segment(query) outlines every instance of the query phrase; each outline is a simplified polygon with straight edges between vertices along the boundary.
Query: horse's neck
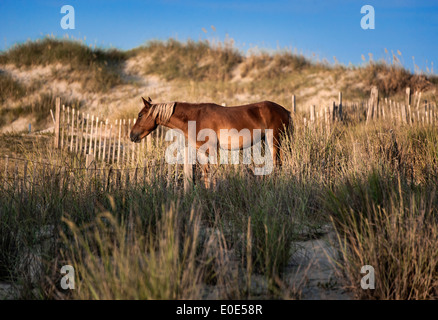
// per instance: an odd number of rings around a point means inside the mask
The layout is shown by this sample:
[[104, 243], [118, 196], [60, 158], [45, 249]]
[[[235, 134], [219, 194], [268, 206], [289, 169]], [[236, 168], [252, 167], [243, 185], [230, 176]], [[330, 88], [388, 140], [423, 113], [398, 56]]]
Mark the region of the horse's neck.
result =
[[164, 124], [160, 124], [171, 129], [178, 129], [184, 132], [185, 135], [187, 135], [188, 127], [188, 115], [193, 107], [189, 105], [184, 105], [184, 107], [180, 106], [179, 103], [176, 103], [174, 111], [168, 122]]

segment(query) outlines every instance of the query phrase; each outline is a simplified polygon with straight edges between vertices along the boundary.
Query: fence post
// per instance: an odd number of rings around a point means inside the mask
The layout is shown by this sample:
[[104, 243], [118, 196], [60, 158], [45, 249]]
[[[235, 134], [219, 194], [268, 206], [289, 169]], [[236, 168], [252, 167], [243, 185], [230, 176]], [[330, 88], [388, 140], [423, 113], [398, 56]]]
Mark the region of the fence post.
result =
[[89, 151], [91, 151], [90, 153], [86, 155], [86, 167], [88, 170], [90, 166], [94, 160], [94, 157], [92, 153], [92, 150]]
[[152, 135], [150, 134], [146, 137], [147, 143], [146, 141], [147, 146], [146, 147], [148, 152], [150, 152], [152, 149], [152, 145], [151, 147], [152, 141]]
[[125, 166], [125, 188], [127, 188], [130, 184], [130, 173], [129, 169], [130, 171], [129, 167], [126, 168]]
[[292, 111], [295, 116], [296, 113], [296, 96], [294, 95], [292, 95]]
[[76, 109], [72, 108], [72, 112], [71, 125], [71, 133], [70, 148], [70, 152], [73, 152], [73, 147], [74, 131], [75, 115], [75, 110]]
[[175, 166], [175, 172], [174, 181], [175, 179], [174, 184], [174, 190], [176, 190], [178, 185], [178, 161], [176, 161]]
[[310, 122], [313, 124], [315, 120], [315, 105], [311, 105], [310, 110]]
[[89, 122], [89, 114], [87, 114], [86, 121], [86, 128], [85, 135], [84, 150], [84, 154], [87, 155], [88, 153], [87, 148], [88, 148], [87, 146], [89, 138], [88, 132]]
[[400, 104], [402, 105], [399, 105], [400, 110], [401, 108], [401, 113], [402, 123], [407, 123], [407, 121], [406, 106], [404, 104]]
[[339, 117], [338, 114], [338, 110], [336, 104], [336, 103], [334, 100], [332, 103], [332, 111], [331, 109], [332, 114], [330, 118], [333, 121], [337, 121]]
[[[105, 127], [104, 140], [103, 151], [102, 162], [104, 162], [106, 158], [106, 145], [108, 133], [108, 119], [106, 119], [105, 123]], [[111, 138], [112, 125], [111, 123], [109, 134], [109, 144], [111, 140]], [[111, 157], [108, 157], [108, 161], [110, 158]], [[110, 146], [109, 149], [110, 151]]]
[[107, 191], [111, 191], [111, 178], [113, 171], [113, 166], [110, 166], [108, 173], [107, 179], [106, 181], [106, 185], [104, 187]]
[[429, 123], [428, 115], [429, 117], [428, 110], [428, 105], [427, 100], [424, 100], [425, 115], [426, 121], [425, 120], [426, 124], [430, 124]]
[[32, 191], [33, 194], [35, 188], [36, 182], [37, 173], [37, 169], [35, 164], [31, 162], [32, 166], [32, 183], [30, 184], [30, 188]]
[[[131, 126], [131, 120], [130, 122], [127, 133], [128, 139], [128, 144], [131, 143], [131, 161], [133, 165], [135, 161], [135, 149], [137, 145], [138, 144], [130, 142], [129, 137], [129, 133], [132, 127]], [[136, 119], [133, 119], [133, 125], [135, 125], [136, 121]]]
[[80, 124], [79, 125], [80, 118], [80, 114], [79, 110], [77, 110], [76, 117], [76, 141], [75, 148], [74, 148], [76, 153], [78, 152], [79, 138], [81, 135], [79, 134], [80, 128], [79, 130]]
[[23, 185], [22, 189], [24, 189], [21, 191], [25, 192], [27, 188], [27, 177], [28, 165], [28, 161], [26, 161], [24, 162], [23, 175]]
[[121, 143], [121, 135], [122, 125], [122, 121], [123, 120], [119, 119], [119, 129], [118, 140], [117, 157], [117, 164], [119, 168], [120, 166], [120, 159]]
[[389, 100], [389, 104], [390, 114], [391, 120], [393, 123], [394, 119], [394, 115], [393, 108], [392, 100]]
[[[66, 183], [64, 183], [67, 176], [66, 175], [66, 169], [63, 165], [60, 171], [59, 186], [60, 193], [62, 193], [65, 185], [68, 187], [68, 184]], [[66, 192], [68, 190], [67, 188]]]
[[406, 90], [406, 104], [407, 106], [411, 104], [411, 92], [410, 87], [407, 87]]
[[146, 182], [147, 170], [148, 164], [146, 159], [144, 159], [143, 162], [143, 186], [147, 185], [146, 184]]
[[137, 164], [135, 169], [133, 178], [135, 186], [137, 186], [138, 182], [138, 164]]
[[102, 191], [105, 192], [106, 188], [105, 189], [106, 181], [106, 167], [103, 167], [101, 171], [101, 181]]
[[57, 97], [56, 99], [55, 112], [55, 128], [54, 147], [58, 149], [60, 146], [60, 112], [61, 102], [60, 97]]
[[142, 139], [140, 152], [139, 153], [138, 161], [140, 160], [142, 155], [144, 156], [145, 152], [146, 154], [146, 150], [145, 143], [146, 139]]
[[184, 192], [186, 193], [190, 191], [193, 181], [194, 171], [194, 167], [192, 163], [191, 164], [189, 160], [190, 148], [190, 144], [189, 142], [189, 146], [185, 147], [184, 150]]
[[15, 166], [13, 180], [13, 193], [14, 195], [16, 190], [18, 195], [19, 190], [18, 177], [18, 162], [19, 161], [15, 160]]
[[[65, 140], [66, 140], [65, 145], [67, 150], [69, 147], [69, 143], [70, 127], [70, 108], [71, 107], [67, 106], [67, 120]], [[65, 124], [64, 125], [65, 127]]]
[[94, 144], [93, 155], [96, 159], [96, 154], [98, 146], [97, 147], [98, 137], [98, 131], [99, 121], [99, 117], [96, 117], [96, 124], [94, 132]]
[[[86, 172], [88, 177], [89, 189], [90, 193], [92, 189], [92, 180], [94, 180], [93, 177], [93, 172], [91, 168], [91, 166], [93, 163], [94, 162], [93, 149], [90, 149], [88, 154], [86, 156]], [[90, 146], [91, 148], [91, 145]]]
[[342, 120], [342, 110], [343, 112], [342, 107], [343, 107], [342, 102], [342, 92], [339, 92], [338, 99], [338, 108], [339, 120], [343, 121]]
[[[85, 115], [86, 114], [82, 113], [81, 125], [80, 134], [79, 149], [79, 153], [82, 154], [83, 152], [83, 145], [84, 129], [85, 119]], [[78, 129], [79, 131], [79, 126]]]
[[102, 126], [103, 122], [101, 121], [99, 125], [99, 137], [98, 146], [99, 150], [97, 154], [97, 158], [100, 159], [102, 159]]
[[121, 187], [121, 169], [119, 168], [115, 171], [117, 171], [116, 174], [116, 189], [120, 189]]
[[9, 161], [9, 157], [7, 154], [5, 157], [5, 165], [4, 182], [4, 187], [5, 189], [7, 185], [8, 175], [8, 169]]
[[167, 187], [170, 188], [172, 179], [171, 175], [172, 169], [172, 164], [168, 163], [167, 168], [168, 166], [167, 179]]
[[114, 133], [113, 151], [112, 156], [112, 160], [114, 164], [115, 162], [116, 147], [117, 145], [117, 130], [118, 120], [115, 120]]
[[371, 113], [372, 119], [377, 118], [378, 114], [377, 115], [378, 107], [378, 90], [377, 86], [373, 86], [371, 90], [370, 98], [371, 108]]
[[63, 103], [62, 108], [62, 118], [61, 135], [60, 139], [61, 141], [61, 149], [65, 148], [64, 147], [65, 133], [65, 106]]

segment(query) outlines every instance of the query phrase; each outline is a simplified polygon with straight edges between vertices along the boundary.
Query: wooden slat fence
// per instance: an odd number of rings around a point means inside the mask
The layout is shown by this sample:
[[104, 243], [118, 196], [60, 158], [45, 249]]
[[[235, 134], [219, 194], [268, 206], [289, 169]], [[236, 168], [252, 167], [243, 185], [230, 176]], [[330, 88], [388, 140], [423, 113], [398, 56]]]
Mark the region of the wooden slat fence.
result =
[[[346, 103], [342, 101], [342, 93], [339, 91], [339, 99], [337, 102], [333, 101], [331, 105], [317, 108], [315, 105], [311, 105], [308, 112], [303, 114], [303, 119], [304, 127], [308, 128], [321, 127], [329, 133], [336, 122], [345, 121], [365, 122], [369, 124], [376, 120], [381, 120], [388, 121], [394, 125], [418, 125], [423, 126], [430, 125], [434, 125], [438, 123], [438, 116], [436, 104], [426, 100], [421, 101], [421, 92], [416, 92], [412, 96], [410, 88], [406, 88], [406, 98], [404, 102], [395, 101], [386, 98], [380, 99], [377, 87], [372, 87], [369, 100], [363, 101]], [[295, 95], [292, 98], [292, 110], [296, 110], [296, 106]]]
[[158, 163], [154, 160], [150, 161], [145, 160], [141, 166], [118, 168], [120, 167], [114, 166], [99, 168], [94, 160], [94, 155], [87, 155], [87, 165], [83, 167], [73, 168], [40, 161], [33, 161], [25, 159], [6, 156], [0, 157], [1, 161], [4, 165], [0, 173], [0, 189], [7, 190], [15, 195], [22, 195], [40, 189], [56, 189], [62, 192], [83, 192], [84, 190], [105, 192], [106, 191], [123, 190], [148, 184], [158, 184], [176, 189], [180, 189], [186, 192], [192, 188], [191, 180], [183, 174], [186, 172], [193, 171], [193, 165], [184, 165], [184, 171], [180, 169], [183, 165], [176, 164], [165, 166], [164, 163]]
[[116, 164], [119, 168], [141, 164], [144, 159], [147, 152], [152, 150], [153, 147], [161, 144], [167, 130], [163, 127], [159, 126], [157, 130], [150, 135], [140, 143], [135, 144], [130, 141], [129, 136], [130, 129], [135, 123], [137, 119], [118, 119], [114, 121], [94, 115], [86, 114], [68, 106], [62, 105], [60, 99], [56, 98], [55, 114], [54, 147], [64, 149], [84, 156], [91, 154], [94, 156], [95, 160], [103, 163]]

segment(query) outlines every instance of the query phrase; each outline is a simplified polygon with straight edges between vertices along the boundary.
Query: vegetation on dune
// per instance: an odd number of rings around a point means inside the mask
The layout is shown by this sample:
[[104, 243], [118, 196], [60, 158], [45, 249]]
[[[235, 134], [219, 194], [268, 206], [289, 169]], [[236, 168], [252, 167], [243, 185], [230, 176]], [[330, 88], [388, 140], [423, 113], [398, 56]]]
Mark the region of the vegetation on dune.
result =
[[[134, 77], [129, 80], [131, 74], [125, 74], [124, 66], [128, 60], [141, 75], [157, 75], [172, 87], [170, 99], [198, 101], [202, 99], [222, 103], [232, 104], [238, 101], [238, 96], [250, 99], [266, 99], [275, 101], [284, 105], [290, 105], [290, 93], [296, 93], [298, 100], [312, 99], [322, 91], [332, 99], [337, 95], [337, 91], [342, 91], [345, 100], [359, 100], [368, 98], [370, 86], [376, 85], [382, 94], [399, 101], [408, 85], [412, 91], [436, 89], [438, 77], [414, 74], [403, 68], [399, 63], [383, 61], [375, 62], [371, 61], [363, 67], [347, 67], [317, 62], [286, 50], [280, 50], [269, 53], [262, 51], [246, 55], [236, 49], [231, 39], [224, 42], [196, 41], [190, 40], [183, 42], [172, 39], [165, 41], [151, 41], [140, 47], [127, 51], [112, 49], [92, 48], [82, 42], [63, 39], [46, 38], [13, 46], [0, 54], [0, 65], [11, 64], [19, 68], [31, 68], [35, 66], [51, 66], [51, 70], [48, 81], [64, 80], [69, 84], [77, 82], [81, 85], [80, 95], [85, 95], [85, 102], [90, 96], [93, 102], [103, 99], [95, 95], [105, 93], [119, 85], [132, 81], [133, 87], [138, 86]], [[1, 71], [0, 76], [2, 87], [0, 98], [2, 105], [16, 105], [30, 93], [42, 92], [44, 78], [36, 80], [31, 85], [24, 85], [19, 78], [12, 78], [7, 72]], [[429, 99], [430, 94], [423, 93], [424, 98]]]
[[[183, 42], [172, 39], [165, 41], [150, 41], [144, 45], [128, 51], [113, 49], [92, 48], [78, 41], [62, 39], [45, 38], [39, 40], [26, 42], [15, 46], [0, 54], [0, 64], [10, 63], [20, 67], [42, 66], [59, 63], [69, 66], [70, 70], [81, 72], [83, 87], [91, 91], [105, 91], [114, 86], [123, 82], [120, 67], [128, 59], [139, 55], [147, 56], [151, 59], [144, 65], [144, 72], [160, 75], [166, 80], [203, 81], [227, 81], [232, 79], [235, 68], [241, 65], [241, 78], [250, 77], [255, 80], [268, 80], [283, 79], [289, 76], [307, 69], [311, 69], [315, 72], [332, 69], [330, 65], [311, 61], [302, 55], [298, 55], [283, 50], [272, 53], [261, 52], [245, 56], [235, 48], [232, 41], [226, 41], [222, 43], [211, 43], [207, 41], [196, 41], [190, 40]], [[357, 68], [366, 85], [376, 85], [385, 95], [393, 94], [401, 91], [408, 86], [415, 90], [423, 90], [436, 83], [438, 77], [412, 74], [398, 63], [389, 63], [385, 61], [374, 62], [370, 61], [366, 66]], [[346, 70], [349, 68], [338, 66], [332, 68]]]
[[[0, 54], [0, 64], [4, 64], [11, 63], [18, 67], [44, 66], [58, 63], [69, 67], [70, 72], [77, 72], [82, 84], [85, 89], [92, 91], [105, 91], [123, 82], [120, 70], [121, 64], [126, 60], [126, 56], [125, 52], [114, 49], [91, 48], [80, 42], [62, 39], [43, 38], [45, 39], [26, 42], [15, 46]], [[74, 75], [69, 74], [70, 77]]]
[[[103, 191], [90, 185], [87, 176], [76, 173], [67, 193], [58, 183], [56, 176], [39, 182], [22, 195], [15, 190], [12, 183], [0, 183], [0, 266], [0, 278], [19, 282], [24, 297], [108, 299], [113, 298], [138, 298], [159, 299], [204, 298], [210, 294], [219, 298], [296, 298], [301, 295], [288, 276], [292, 258], [299, 248], [297, 241], [317, 237], [323, 227], [332, 223], [337, 233], [339, 253], [337, 263], [349, 287], [360, 299], [428, 299], [437, 297], [438, 261], [436, 248], [438, 244], [438, 199], [434, 195], [437, 184], [438, 131], [435, 127], [418, 125], [393, 127], [389, 122], [336, 124], [329, 135], [322, 127], [306, 128], [297, 117], [294, 135], [284, 137], [284, 163], [282, 169], [267, 177], [255, 177], [244, 170], [235, 170], [234, 166], [220, 166], [215, 174], [216, 187], [214, 193], [199, 184], [189, 193], [167, 185], [167, 169], [147, 168], [147, 182], [120, 189]], [[26, 158], [82, 166], [84, 158], [52, 150], [48, 143], [21, 148]], [[60, 265], [73, 264], [78, 273], [76, 291], [67, 293], [58, 287]], [[35, 279], [23, 262], [22, 247], [32, 253], [25, 258], [40, 254], [44, 243], [42, 277]], [[376, 270], [376, 289], [365, 291], [360, 288], [360, 267], [371, 264]], [[148, 156], [162, 158], [165, 146], [156, 146]], [[48, 227], [51, 231], [50, 241], [40, 236]], [[28, 168], [31, 177], [33, 166]], [[13, 136], [3, 136], [12, 141]]]
[[287, 51], [282, 52], [277, 52], [274, 54], [263, 53], [257, 54], [253, 54], [246, 58], [241, 71], [242, 78], [248, 76], [258, 80], [269, 79], [283, 78], [289, 75], [300, 71], [305, 68], [309, 68], [314, 65], [302, 55], [295, 55]]
[[[323, 229], [332, 226], [336, 233], [338, 254], [335, 258], [346, 285], [360, 299], [433, 299], [438, 297], [438, 198], [434, 195], [438, 185], [438, 128], [418, 120], [410, 126], [377, 119], [367, 124], [350, 114], [351, 109], [343, 108], [343, 122], [335, 121], [328, 132], [325, 126], [304, 126], [304, 120], [297, 114], [294, 118], [295, 133], [284, 137], [284, 162], [282, 167], [267, 177], [255, 177], [247, 167], [221, 166], [214, 168], [215, 192], [197, 183], [191, 192], [183, 193], [182, 188], [167, 184], [170, 167], [145, 167], [146, 178], [143, 183], [129, 185], [120, 190], [99, 188], [100, 179], [75, 170], [67, 192], [56, 173], [50, 177], [43, 175], [48, 166], [37, 172], [35, 162], [29, 162], [28, 175], [29, 188], [17, 190], [13, 176], [4, 177], [3, 168], [0, 173], [0, 281], [14, 281], [24, 298], [148, 299], [245, 298], [300, 298], [300, 291], [288, 276], [301, 240], [317, 238]], [[288, 105], [291, 90], [315, 85], [307, 75], [318, 71], [338, 79], [349, 68], [314, 63], [303, 57], [284, 52], [254, 54], [246, 57], [229, 44], [211, 45], [205, 41], [153, 41], [131, 51], [92, 49], [80, 43], [64, 40], [45, 39], [20, 45], [0, 54], [0, 63], [26, 67], [59, 63], [68, 65], [73, 73], [77, 71], [86, 90], [105, 90], [123, 82], [120, 69], [127, 59], [146, 56], [143, 73], [158, 75], [177, 86], [185, 82], [194, 81], [192, 97], [231, 98], [238, 93], [253, 96], [261, 91], [264, 97]], [[85, 167], [82, 155], [52, 149], [51, 137], [9, 133], [1, 135], [0, 148], [4, 153], [38, 162], [48, 162], [73, 168]], [[414, 90], [423, 90], [437, 86], [437, 78], [412, 74], [398, 65], [370, 62], [367, 66], [351, 69], [366, 86], [376, 85], [384, 95], [402, 93], [407, 85]], [[38, 122], [47, 118], [54, 103], [54, 95], [42, 93], [39, 100], [10, 109], [6, 101], [19, 102], [22, 96], [33, 91], [6, 73], [0, 71], [0, 125], [32, 113]], [[60, 266], [72, 264], [77, 272], [76, 289], [69, 292], [60, 288]], [[376, 290], [362, 290], [359, 285], [362, 265], [372, 265], [376, 272]], [[161, 164], [165, 145], [154, 146], [145, 156]], [[64, 104], [79, 107], [85, 102], [63, 99]], [[252, 79], [247, 82], [232, 81], [238, 69], [242, 78]], [[356, 88], [354, 94], [362, 97], [363, 92]]]
[[146, 55], [151, 58], [151, 62], [146, 65], [144, 72], [149, 73], [158, 74], [168, 81], [176, 79], [188, 81], [218, 80], [221, 81], [230, 80], [232, 76], [231, 72], [243, 59], [242, 55], [229, 43], [219, 44], [214, 46], [210, 45], [208, 41], [199, 41], [197, 42], [190, 40], [184, 43], [170, 38], [167, 42], [157, 41], [151, 41], [141, 47], [131, 50], [129, 54], [136, 55]]
[[99, 48], [93, 49], [80, 42], [72, 40], [45, 38], [40, 40], [30, 41], [16, 45], [0, 55], [0, 64], [12, 63], [18, 66], [46, 65], [58, 62], [69, 65], [73, 68], [87, 68], [95, 65], [108, 64], [116, 64], [124, 61], [126, 57], [124, 52], [114, 49], [103, 50]]
[[0, 103], [3, 104], [8, 98], [15, 99], [22, 97], [25, 94], [26, 90], [23, 85], [21, 85], [18, 81], [14, 80], [11, 76], [4, 72], [0, 70]]
[[399, 65], [395, 65], [393, 64], [389, 65], [383, 62], [378, 62], [376, 63], [371, 63], [361, 69], [361, 75], [364, 79], [366, 84], [370, 86], [373, 85], [377, 86], [380, 92], [387, 96], [400, 92], [406, 89], [406, 87], [410, 87], [414, 91], [423, 91], [431, 86], [437, 77], [413, 74]]
[[[375, 169], [362, 179], [356, 177], [348, 179], [326, 198], [333, 216], [341, 247], [343, 269], [358, 298], [370, 299], [395, 299], [399, 300], [436, 298], [438, 285], [438, 253], [436, 249], [438, 242], [438, 220], [437, 203], [435, 195], [436, 181], [429, 181], [425, 185], [413, 186], [403, 177], [381, 168]], [[353, 286], [365, 275], [357, 273], [364, 265], [371, 265], [375, 270], [375, 290], [363, 290], [358, 286]]]
[[[289, 85], [297, 80], [297, 73], [310, 73], [327, 72], [335, 74], [347, 71], [349, 68], [339, 65], [332, 66], [326, 63], [314, 62], [302, 55], [294, 54], [289, 51], [282, 50], [271, 53], [262, 51], [245, 56], [233, 47], [232, 41], [212, 45], [209, 41], [194, 41], [180, 42], [172, 38], [167, 41], [150, 41], [145, 45], [128, 51], [128, 56], [144, 55], [150, 57], [150, 61], [145, 64], [144, 72], [159, 75], [168, 81], [179, 80], [199, 82], [204, 81], [227, 81], [232, 79], [235, 74], [235, 69], [239, 67], [240, 76], [258, 82], [262, 82], [269, 87], [269, 82], [274, 82], [275, 86], [288, 80]], [[423, 91], [436, 83], [438, 76], [413, 74], [397, 63], [389, 63], [385, 61], [375, 62], [371, 61], [364, 66], [357, 68], [358, 77], [364, 81], [365, 87], [376, 85], [381, 92], [386, 95], [391, 95], [399, 93], [409, 86], [413, 90]]]
[[[39, 130], [44, 129], [48, 119], [50, 119], [50, 110], [54, 108], [56, 98], [53, 94], [49, 93], [42, 93], [36, 100], [22, 105], [17, 107], [11, 107], [5, 106], [0, 109], [0, 127], [9, 123], [11, 123], [21, 117], [30, 115], [33, 117], [32, 121], [34, 130]], [[64, 104], [71, 107], [80, 108], [83, 104], [83, 103], [74, 99], [70, 99], [61, 97]]]

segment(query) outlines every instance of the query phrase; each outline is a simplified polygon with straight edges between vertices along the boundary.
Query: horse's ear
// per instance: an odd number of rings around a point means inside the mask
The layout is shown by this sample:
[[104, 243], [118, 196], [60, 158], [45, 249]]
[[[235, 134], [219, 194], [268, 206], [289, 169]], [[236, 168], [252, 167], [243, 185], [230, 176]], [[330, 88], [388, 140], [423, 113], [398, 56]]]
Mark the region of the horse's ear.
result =
[[152, 101], [150, 97], [148, 97], [148, 102], [150, 102], [151, 104]]
[[151, 101], [149, 97], [148, 96], [148, 100], [147, 100], [142, 97], [141, 97], [143, 102], [146, 107], [150, 107], [151, 106], [150, 101]]

